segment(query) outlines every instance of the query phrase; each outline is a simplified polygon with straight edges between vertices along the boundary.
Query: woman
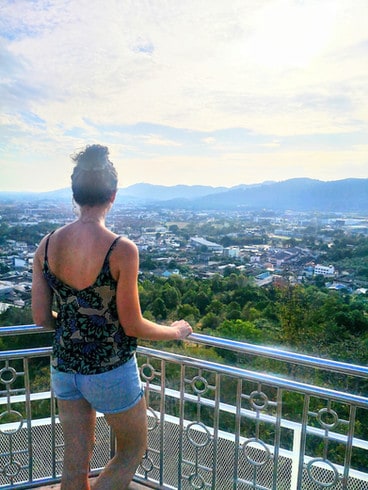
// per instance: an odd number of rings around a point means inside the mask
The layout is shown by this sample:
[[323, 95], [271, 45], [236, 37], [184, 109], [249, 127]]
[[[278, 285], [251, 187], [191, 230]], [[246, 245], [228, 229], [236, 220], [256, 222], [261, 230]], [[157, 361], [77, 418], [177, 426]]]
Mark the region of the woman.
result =
[[[135, 356], [137, 338], [153, 340], [183, 339], [192, 332], [190, 325], [181, 319], [170, 326], [160, 325], [142, 318], [138, 294], [137, 279], [139, 260], [137, 248], [130, 240], [118, 236], [105, 227], [105, 218], [114, 201], [117, 189], [117, 174], [105, 146], [90, 145], [74, 157], [75, 165], [72, 176], [73, 198], [81, 210], [77, 220], [60, 228], [43, 238], [35, 254], [33, 270], [32, 307], [35, 324], [55, 330], [51, 374], [52, 386], [58, 401], [59, 415], [64, 435], [65, 449], [61, 490], [89, 490], [88, 474], [93, 448], [96, 411], [102, 412], [116, 435], [116, 454], [96, 480], [93, 490], [127, 489], [146, 448], [146, 409]], [[54, 297], [57, 305], [57, 313], [52, 310]]]

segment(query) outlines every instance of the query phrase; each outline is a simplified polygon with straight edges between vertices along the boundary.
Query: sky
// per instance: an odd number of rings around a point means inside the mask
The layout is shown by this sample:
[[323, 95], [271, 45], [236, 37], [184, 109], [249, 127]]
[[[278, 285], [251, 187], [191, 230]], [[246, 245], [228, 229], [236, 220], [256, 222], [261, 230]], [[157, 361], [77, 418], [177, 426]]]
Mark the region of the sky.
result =
[[188, 185], [231, 186], [306, 177], [325, 181], [368, 177], [368, 0], [0, 0], [0, 191], [44, 191], [68, 187], [73, 166], [70, 156], [90, 144], [97, 143], [109, 146], [111, 159], [118, 170], [120, 188], [142, 182], [164, 185]]

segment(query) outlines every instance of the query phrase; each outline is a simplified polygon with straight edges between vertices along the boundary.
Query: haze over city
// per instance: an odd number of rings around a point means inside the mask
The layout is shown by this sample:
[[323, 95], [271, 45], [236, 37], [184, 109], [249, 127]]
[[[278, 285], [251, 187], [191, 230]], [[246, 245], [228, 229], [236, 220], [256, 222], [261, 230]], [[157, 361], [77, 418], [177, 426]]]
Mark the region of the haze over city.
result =
[[72, 167], [70, 155], [87, 144], [100, 143], [108, 146], [119, 173], [121, 188], [139, 182], [165, 185], [186, 184], [192, 185], [229, 186], [300, 177], [328, 180], [368, 177], [368, 99], [367, 95], [368, 7], [366, 0], [256, 0], [189, 0], [121, 2], [117, 0], [53, 1], [2, 0], [0, 7], [0, 32], [2, 80], [0, 86], [0, 190], [50, 190], [69, 186]]

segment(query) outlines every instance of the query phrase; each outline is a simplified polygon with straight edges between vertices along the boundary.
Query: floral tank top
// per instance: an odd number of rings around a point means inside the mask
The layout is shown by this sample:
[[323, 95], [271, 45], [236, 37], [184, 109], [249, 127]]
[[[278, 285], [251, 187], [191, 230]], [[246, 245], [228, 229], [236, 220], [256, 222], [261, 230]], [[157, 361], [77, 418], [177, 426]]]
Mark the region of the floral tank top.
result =
[[48, 261], [48, 247], [51, 234], [47, 237], [43, 269], [44, 277], [52, 290], [56, 301], [58, 313], [53, 343], [53, 355], [52, 366], [59, 371], [83, 374], [96, 374], [106, 372], [123, 364], [132, 357], [137, 347], [137, 338], [126, 335], [118, 319], [116, 300], [116, 282], [110, 272], [109, 258], [111, 253], [120, 237], [117, 237], [111, 245], [105, 257], [101, 270], [93, 284], [81, 290], [69, 286], [56, 277], [50, 269]]

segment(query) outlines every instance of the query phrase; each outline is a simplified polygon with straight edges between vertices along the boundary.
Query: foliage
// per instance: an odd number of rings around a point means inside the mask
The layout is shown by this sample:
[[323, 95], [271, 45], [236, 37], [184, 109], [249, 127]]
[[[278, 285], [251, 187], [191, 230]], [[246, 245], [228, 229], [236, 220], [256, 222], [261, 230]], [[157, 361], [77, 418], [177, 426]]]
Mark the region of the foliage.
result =
[[[216, 275], [209, 279], [202, 279], [190, 277], [171, 276], [167, 279], [143, 275], [138, 283], [142, 310], [145, 317], [151, 320], [168, 323], [179, 318], [186, 318], [193, 326], [195, 331], [229, 339], [256, 344], [266, 344], [304, 353], [364, 365], [368, 364], [368, 303], [366, 297], [343, 294], [313, 285], [259, 288], [253, 285], [244, 274], [230, 270], [224, 276]], [[221, 363], [232, 364], [251, 370], [271, 372], [310, 383], [326, 385], [358, 394], [366, 393], [366, 383], [343, 379], [338, 373], [317, 372], [296, 366], [289, 366], [274, 360], [236, 354], [230, 351], [179, 342], [155, 342], [154, 347], [173, 351], [186, 356], [206, 359]], [[3, 337], [0, 341], [3, 350], [31, 347], [51, 344], [52, 334]], [[0, 315], [0, 325], [15, 325], [32, 323], [30, 309], [10, 308]], [[294, 392], [286, 395], [282, 416], [297, 421], [302, 411], [302, 398]], [[49, 382], [49, 368], [40, 362], [31, 366], [31, 379], [36, 391], [45, 389]], [[168, 366], [166, 374], [171, 388], [176, 389], [180, 378], [177, 366]], [[236, 390], [236, 379], [223, 386], [223, 395], [230, 400]], [[46, 400], [35, 407], [34, 417], [40, 417], [48, 413], [49, 406]], [[361, 416], [361, 437], [367, 437], [368, 422]], [[180, 407], [174, 402], [166, 407], [169, 412], [177, 416]], [[229, 421], [226, 417], [221, 420], [221, 426], [225, 429]], [[288, 436], [285, 432], [283, 444], [289, 444]]]
[[25, 242], [30, 245], [34, 245], [38, 243], [42, 237], [48, 233], [55, 228], [55, 224], [47, 222], [41, 222], [34, 225], [23, 225], [19, 224], [14, 226], [10, 226], [6, 224], [0, 224], [0, 244], [4, 243], [8, 240], [13, 240], [23, 242]]
[[[260, 288], [252, 284], [245, 274], [233, 271], [224, 276], [216, 275], [209, 279], [185, 278], [173, 275], [167, 279], [151, 276], [142, 276], [139, 285], [139, 290], [141, 305], [144, 316], [153, 320], [168, 322], [181, 318], [187, 319], [197, 331], [203, 331], [214, 335], [253, 343], [268, 344], [343, 361], [366, 364], [368, 356], [368, 303], [365, 297], [344, 294], [311, 285], [307, 286], [295, 286]], [[0, 325], [32, 324], [31, 309], [10, 308], [0, 315]], [[358, 240], [357, 250], [365, 251], [364, 247]]]

